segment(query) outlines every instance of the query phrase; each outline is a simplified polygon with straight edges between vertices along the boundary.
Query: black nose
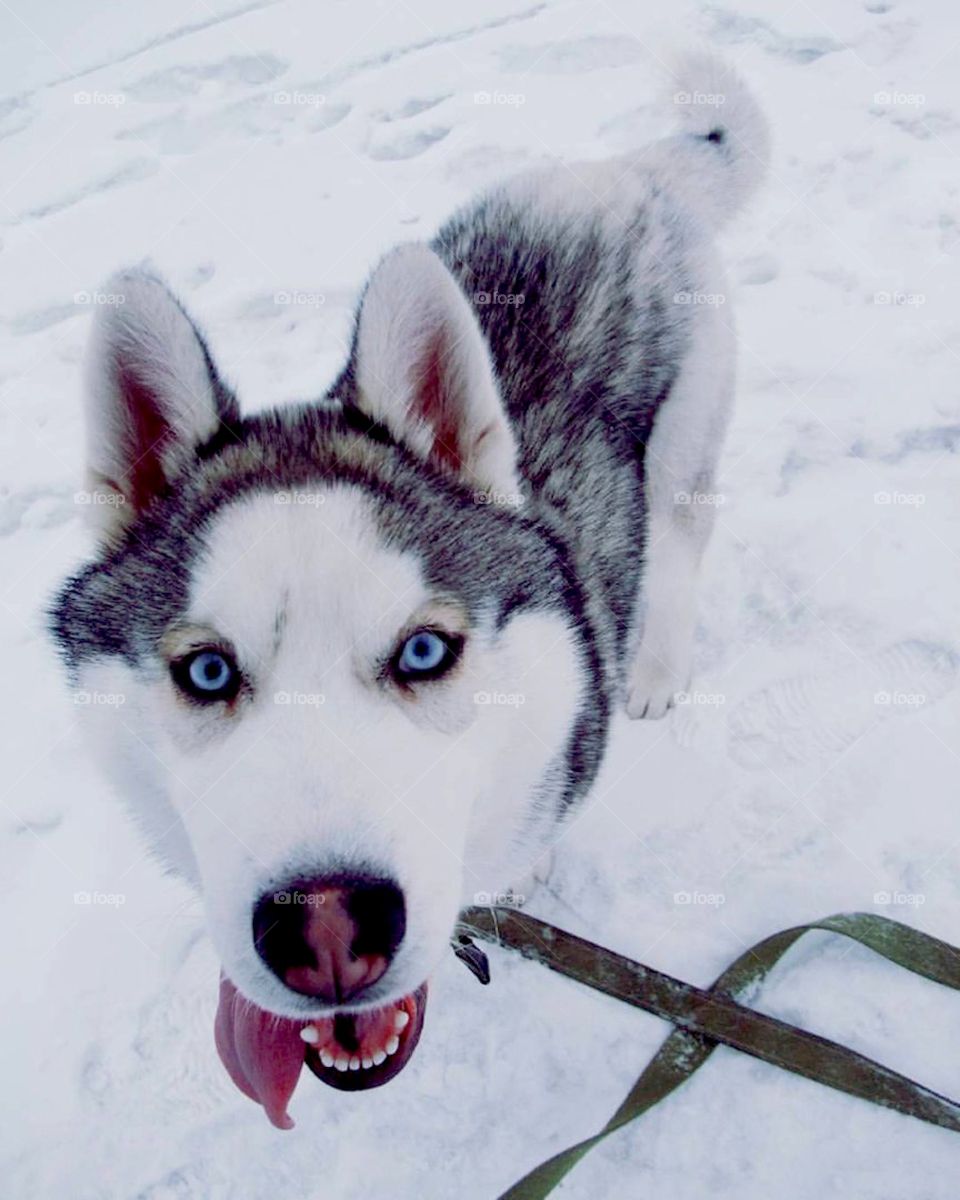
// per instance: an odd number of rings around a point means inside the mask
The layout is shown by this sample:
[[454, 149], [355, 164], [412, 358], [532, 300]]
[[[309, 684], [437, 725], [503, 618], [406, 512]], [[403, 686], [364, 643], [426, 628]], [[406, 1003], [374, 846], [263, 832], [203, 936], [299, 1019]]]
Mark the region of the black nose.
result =
[[274, 974], [292, 990], [336, 1005], [357, 996], [383, 976], [405, 933], [405, 905], [402, 891], [390, 880], [340, 876], [296, 881], [285, 888], [265, 894], [253, 909], [253, 936], [258, 954]]

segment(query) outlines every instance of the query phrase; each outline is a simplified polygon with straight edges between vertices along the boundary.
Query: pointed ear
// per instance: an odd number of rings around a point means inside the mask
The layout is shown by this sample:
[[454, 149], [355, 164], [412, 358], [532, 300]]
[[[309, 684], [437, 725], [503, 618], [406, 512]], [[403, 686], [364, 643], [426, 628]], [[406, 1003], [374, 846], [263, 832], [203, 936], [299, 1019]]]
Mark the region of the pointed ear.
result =
[[447, 268], [428, 247], [413, 244], [394, 251], [376, 268], [362, 300], [356, 336], [356, 377], [359, 408], [419, 456], [497, 500], [518, 505], [520, 498], [514, 435], [504, 413], [487, 344], [468, 301]]
[[218, 378], [204, 340], [163, 281], [141, 270], [116, 274], [103, 289], [118, 301], [97, 310], [87, 352], [85, 378], [86, 460], [90, 520], [103, 541], [112, 542], [189, 461], [198, 447], [226, 423], [240, 418], [234, 397]]

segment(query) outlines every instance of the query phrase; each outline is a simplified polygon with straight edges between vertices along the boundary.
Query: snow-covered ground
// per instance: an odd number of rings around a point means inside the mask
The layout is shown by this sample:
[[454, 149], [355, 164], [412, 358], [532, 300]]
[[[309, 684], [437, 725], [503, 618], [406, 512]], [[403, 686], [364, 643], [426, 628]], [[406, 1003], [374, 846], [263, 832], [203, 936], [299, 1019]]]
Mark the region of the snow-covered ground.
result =
[[[150, 257], [184, 295], [249, 407], [320, 393], [342, 362], [353, 297], [372, 262], [394, 241], [424, 237], [475, 187], [517, 167], [555, 157], [604, 157], [664, 132], [657, 65], [667, 48], [705, 41], [734, 59], [762, 97], [776, 134], [774, 169], [767, 188], [724, 241], [743, 348], [739, 405], [722, 465], [718, 531], [707, 557], [693, 700], [659, 724], [619, 723], [601, 781], [562, 844], [551, 889], [532, 902], [536, 913], [701, 984], [768, 932], [838, 910], [880, 911], [960, 942], [960, 688], [960, 530], [957, 264], [960, 253], [960, 61], [954, 9], [946, 0], [761, 0], [640, 6], [630, 0], [493, 0], [482, 5], [423, 0], [169, 0], [163, 5], [108, 5], [102, 0], [13, 0], [0, 6], [0, 426], [4, 696], [0, 876], [4, 910], [2, 1195], [50, 1200], [310, 1197], [490, 1200], [532, 1164], [595, 1128], [611, 1113], [666, 1032], [664, 1025], [499, 954], [484, 990], [451, 958], [435, 979], [424, 1038], [407, 1071], [380, 1092], [337, 1094], [305, 1074], [291, 1107], [298, 1128], [281, 1134], [232, 1086], [216, 1056], [211, 1032], [218, 970], [195, 900], [147, 859], [122, 811], [88, 766], [39, 613], [53, 585], [84, 554], [78, 361], [101, 280], [115, 267]], [[563, 1190], [570, 1198], [956, 1200], [960, 1139], [720, 1050], [688, 1086], [580, 1165]], [[960, 1095], [960, 997], [820, 934], [801, 944], [758, 997], [764, 1009], [839, 1039], [945, 1092]], [[78, 903], [78, 893], [122, 897], [122, 903]]]

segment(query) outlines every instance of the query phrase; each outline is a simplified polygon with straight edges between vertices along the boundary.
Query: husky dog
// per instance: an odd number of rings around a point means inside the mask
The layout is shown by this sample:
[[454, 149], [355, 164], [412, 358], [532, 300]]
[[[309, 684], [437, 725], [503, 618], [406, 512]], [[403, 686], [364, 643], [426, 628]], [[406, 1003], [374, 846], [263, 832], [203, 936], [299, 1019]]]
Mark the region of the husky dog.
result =
[[99, 550], [54, 601], [51, 625], [77, 688], [125, 695], [124, 707], [88, 705], [88, 735], [160, 855], [202, 891], [210, 933], [223, 962], [216, 1042], [232, 1078], [282, 1129], [292, 1125], [286, 1107], [304, 1062], [329, 1085], [352, 1090], [383, 1084], [407, 1062], [422, 1028], [427, 978], [445, 951], [461, 904], [518, 881], [546, 850], [595, 777], [618, 702], [634, 717], [661, 717], [689, 678], [698, 568], [714, 510], [692, 500], [709, 491], [732, 400], [734, 349], [726, 308], [701, 301], [725, 292], [711, 237], [758, 183], [767, 154], [766, 124], [750, 95], [727, 69], [701, 57], [687, 62], [675, 98], [686, 128], [638, 153], [609, 161], [533, 171], [488, 192], [452, 217], [429, 244], [401, 245], [376, 267], [360, 300], [347, 366], [322, 400], [243, 417], [193, 322], [160, 280], [143, 270], [119, 274], [108, 287], [125, 301], [96, 315], [86, 375], [86, 458]]

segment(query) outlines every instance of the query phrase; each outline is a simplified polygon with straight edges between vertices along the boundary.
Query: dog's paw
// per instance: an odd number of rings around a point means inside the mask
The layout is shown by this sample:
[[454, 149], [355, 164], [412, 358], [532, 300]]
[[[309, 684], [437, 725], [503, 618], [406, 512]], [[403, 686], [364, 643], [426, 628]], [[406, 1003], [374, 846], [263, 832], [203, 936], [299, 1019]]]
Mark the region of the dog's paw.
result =
[[689, 670], [685, 667], [677, 668], [655, 656], [641, 647], [637, 660], [629, 678], [626, 695], [626, 713], [632, 719], [661, 719], [676, 702], [677, 696], [685, 691], [689, 684]]

